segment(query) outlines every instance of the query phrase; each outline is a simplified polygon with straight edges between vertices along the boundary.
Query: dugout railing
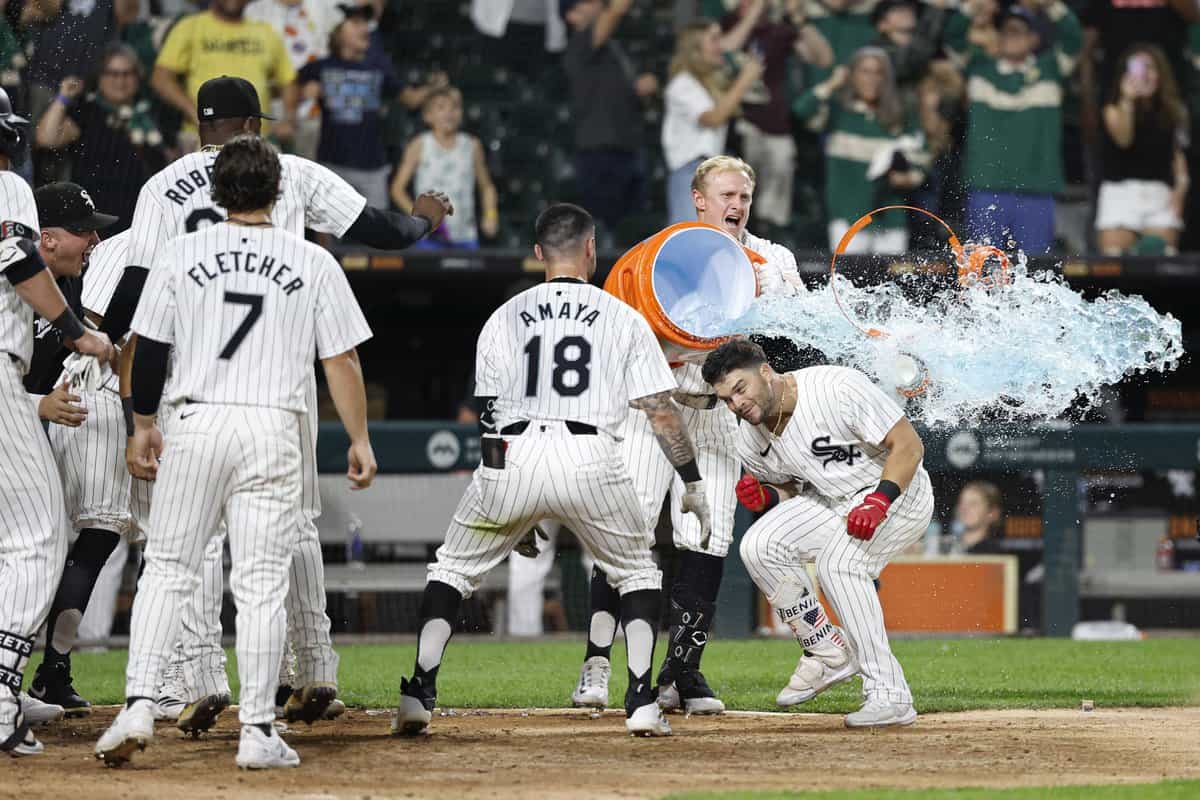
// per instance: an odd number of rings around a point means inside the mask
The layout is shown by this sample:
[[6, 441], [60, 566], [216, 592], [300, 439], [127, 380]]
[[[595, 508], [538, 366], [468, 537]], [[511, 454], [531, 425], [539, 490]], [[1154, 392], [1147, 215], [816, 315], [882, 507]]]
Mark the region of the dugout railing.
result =
[[[1044, 573], [1041, 582], [1041, 631], [1048, 636], [1067, 636], [1080, 618], [1080, 596], [1117, 596], [1200, 597], [1200, 572], [1142, 572], [1087, 570], [1083, 565], [1080, 475], [1089, 471], [1195, 470], [1200, 462], [1200, 424], [1139, 424], [1119, 426], [1089, 425], [1051, 425], [923, 431], [927, 469], [970, 474], [981, 470], [1040, 471]], [[395, 529], [370, 532], [378, 540], [424, 542], [439, 540], [458, 494], [480, 457], [475, 426], [448, 422], [372, 422], [372, 439], [382, 475], [424, 476], [423, 482], [384, 485], [381, 501], [392, 505], [384, 513]], [[754, 589], [733, 547], [731, 552], [716, 623], [724, 635], [742, 635], [751, 632], [755, 600]], [[395, 586], [386, 571], [332, 567], [329, 587], [342, 591], [415, 591], [423, 582], [423, 567], [416, 563], [389, 574], [406, 578]], [[347, 440], [339, 425], [323, 423], [318, 448], [318, 463], [325, 482], [344, 471]], [[345, 503], [361, 499], [342, 500], [344, 488], [334, 497], [326, 488], [322, 538], [337, 537], [346, 520]], [[738, 536], [749, 525], [749, 515], [738, 515]]]

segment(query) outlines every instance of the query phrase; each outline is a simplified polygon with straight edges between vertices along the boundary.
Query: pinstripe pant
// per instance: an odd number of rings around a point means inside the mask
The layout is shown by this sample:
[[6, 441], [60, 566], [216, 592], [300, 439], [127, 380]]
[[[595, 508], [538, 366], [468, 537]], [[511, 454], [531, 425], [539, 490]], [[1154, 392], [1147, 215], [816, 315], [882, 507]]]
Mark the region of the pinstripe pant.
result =
[[568, 433], [563, 423], [532, 421], [523, 435], [509, 438], [504, 470], [479, 466], [457, 508], [435, 562], [429, 566], [428, 580], [449, 584], [467, 597], [478, 588], [484, 576], [504, 559], [533, 524], [543, 519], [554, 519], [572, 530], [584, 543], [620, 594], [661, 588], [661, 575], [650, 554], [649, 529], [639, 511], [639, 502], [616, 443], [603, 434], [577, 437]]
[[197, 586], [205, 549], [216, 536], [220, 522], [226, 522], [233, 561], [230, 583], [238, 610], [236, 647], [241, 688], [239, 718], [243, 724], [271, 723], [275, 717], [274, 693], [286, 635], [284, 600], [288, 587], [289, 564], [296, 547], [296, 510], [300, 500], [299, 415], [279, 410], [239, 406], [202, 404], [188, 406], [172, 421], [151, 510], [145, 569], [134, 604], [126, 682], [126, 696], [154, 697], [162, 670], [179, 632], [178, 607]]
[[855, 649], [863, 677], [863, 695], [905, 704], [913, 701], [901, 667], [890, 649], [879, 599], [873, 582], [891, 559], [922, 537], [929, 525], [933, 508], [933, 495], [927, 472], [920, 466], [910, 486], [890, 508], [887, 517], [868, 542], [851, 537], [846, 530], [846, 515], [874, 488], [867, 488], [847, 500], [831, 501], [809, 490], [772, 508], [753, 524], [741, 541], [740, 555], [755, 583], [775, 608], [786, 608], [797, 602], [796, 589], [812, 589], [803, 562], [815, 561], [818, 580]]
[[126, 439], [123, 411], [119, 395], [114, 391], [102, 389], [94, 392], [80, 392], [81, 403], [88, 411], [88, 416], [80, 426], [75, 428], [53, 424], [49, 426], [49, 440], [62, 480], [68, 517], [75, 530], [93, 528], [124, 535], [130, 527], [130, 477], [125, 463], [124, 450]]
[[694, 515], [681, 513], [679, 505], [686, 488], [657, 442], [646, 414], [632, 410], [627, 417], [622, 445], [622, 453], [633, 479], [648, 529], [652, 530], [658, 518], [664, 497], [671, 491], [671, 515], [675, 546], [681, 549], [725, 557], [732, 542], [734, 513], [736, 509], [735, 486], [740, 477], [741, 465], [736, 453], [737, 418], [722, 405], [707, 411], [684, 406], [681, 410], [683, 419], [696, 447], [699, 470], [705, 482], [707, 497], [712, 516], [712, 532], [708, 549], [702, 549], [700, 523]]
[[[0, 488], [0, 630], [16, 637], [32, 638], [45, 621], [63, 571], [67, 552], [68, 530], [61, 480], [47, 441], [29, 396], [25, 391], [17, 365], [4, 353], [0, 352]], [[0, 647], [0, 667], [21, 674], [28, 657]], [[11, 723], [17, 711], [15, 702], [0, 702], [0, 722]], [[0, 682], [0, 698], [11, 697], [14, 692]]]

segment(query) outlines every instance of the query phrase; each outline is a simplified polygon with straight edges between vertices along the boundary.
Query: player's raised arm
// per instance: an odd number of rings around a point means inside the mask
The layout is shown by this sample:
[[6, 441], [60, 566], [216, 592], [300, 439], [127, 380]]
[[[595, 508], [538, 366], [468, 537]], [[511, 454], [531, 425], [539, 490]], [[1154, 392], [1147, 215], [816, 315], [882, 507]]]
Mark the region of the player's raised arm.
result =
[[711, 532], [711, 513], [706, 499], [704, 483], [696, 461], [696, 450], [678, 407], [672, 398], [670, 390], [631, 400], [630, 406], [645, 413], [660, 447], [685, 484], [686, 492], [681, 502], [681, 510], [686, 513], [693, 513], [700, 520], [702, 531], [702, 542], [706, 545]]

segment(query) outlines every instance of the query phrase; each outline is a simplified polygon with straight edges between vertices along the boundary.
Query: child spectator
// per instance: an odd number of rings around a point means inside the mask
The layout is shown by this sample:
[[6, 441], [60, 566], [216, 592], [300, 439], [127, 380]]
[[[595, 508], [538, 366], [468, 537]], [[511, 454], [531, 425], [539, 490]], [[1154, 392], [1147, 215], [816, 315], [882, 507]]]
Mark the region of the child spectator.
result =
[[968, 190], [967, 221], [970, 237], [1006, 248], [1011, 240], [1029, 254], [1047, 253], [1054, 241], [1055, 194], [1063, 188], [1062, 141], [1063, 82], [1072, 70], [1081, 44], [1081, 27], [1075, 15], [1061, 0], [1032, 0], [1045, 8], [1057, 31], [1054, 45], [1035, 56], [1038, 40], [1031, 12], [1019, 5], [1001, 11], [997, 57], [968, 42], [969, 21], [957, 14], [948, 27], [947, 36], [953, 46], [967, 53], [967, 146], [964, 182]]
[[[927, 157], [914, 119], [904, 110], [886, 54], [880, 48], [868, 47], [856, 51], [848, 66], [838, 66], [829, 79], [804, 93], [796, 102], [793, 110], [815, 131], [825, 133], [826, 176], [825, 197], [829, 223], [829, 244], [833, 250], [854, 221], [877, 207], [905, 203], [905, 194], [922, 184]], [[899, 254], [908, 249], [907, 219], [897, 211], [880, 215], [853, 239], [847, 253]]]
[[370, 23], [374, 13], [371, 5], [341, 5], [346, 18], [330, 34], [329, 56], [309, 63], [300, 70], [299, 79], [305, 99], [319, 99], [322, 113], [317, 159], [343, 177], [375, 207], [387, 207], [389, 164], [382, 137], [380, 112], [385, 98], [396, 97], [402, 88], [390, 60], [379, 52], [370, 53]]
[[724, 154], [729, 123], [736, 114], [747, 91], [763, 76], [763, 65], [760, 59], [751, 55], [745, 57], [736, 79], [731, 84], [725, 79], [722, 36], [719, 24], [709, 21], [689, 23], [679, 34], [669, 70], [670, 78], [665, 93], [665, 110], [662, 131], [662, 145], [669, 174], [667, 192], [669, 224], [695, 219], [691, 183], [696, 167], [708, 157]]
[[[407, 212], [411, 211], [413, 201], [407, 189], [410, 182], [414, 183], [414, 195], [437, 187], [455, 198], [455, 214], [445, 218], [441, 226], [416, 246], [429, 248], [448, 247], [473, 249], [478, 247], [479, 232], [489, 238], [495, 237], [498, 227], [497, 193], [487, 168], [482, 146], [478, 138], [460, 131], [463, 113], [461, 93], [456, 87], [446, 86], [431, 91], [424, 104], [423, 117], [430, 130], [417, 136], [408, 144], [391, 185], [391, 198], [398, 207]], [[475, 195], [476, 186], [479, 191], [483, 209], [482, 219], [477, 229]]]
[[1188, 184], [1188, 170], [1182, 147], [1186, 140], [1187, 114], [1165, 53], [1155, 44], [1138, 44], [1125, 53], [1102, 111], [1102, 181], [1099, 192], [1096, 225], [1099, 247], [1105, 255], [1119, 255], [1137, 246], [1140, 253], [1154, 237], [1159, 251], [1174, 252], [1178, 244]]

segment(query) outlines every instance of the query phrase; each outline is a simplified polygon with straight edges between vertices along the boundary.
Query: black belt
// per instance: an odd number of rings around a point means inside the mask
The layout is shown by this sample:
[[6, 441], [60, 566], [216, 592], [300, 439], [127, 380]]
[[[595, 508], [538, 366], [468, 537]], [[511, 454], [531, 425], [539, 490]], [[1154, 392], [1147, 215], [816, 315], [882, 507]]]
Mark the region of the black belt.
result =
[[20, 364], [20, 358], [16, 355], [11, 353], [7, 353], [8, 356], [13, 363]]
[[[593, 425], [570, 420], [564, 422], [568, 431], [574, 435], [597, 435], [598, 429]], [[524, 433], [530, 424], [530, 420], [523, 420], [504, 427], [500, 431], [500, 436], [518, 436]]]

